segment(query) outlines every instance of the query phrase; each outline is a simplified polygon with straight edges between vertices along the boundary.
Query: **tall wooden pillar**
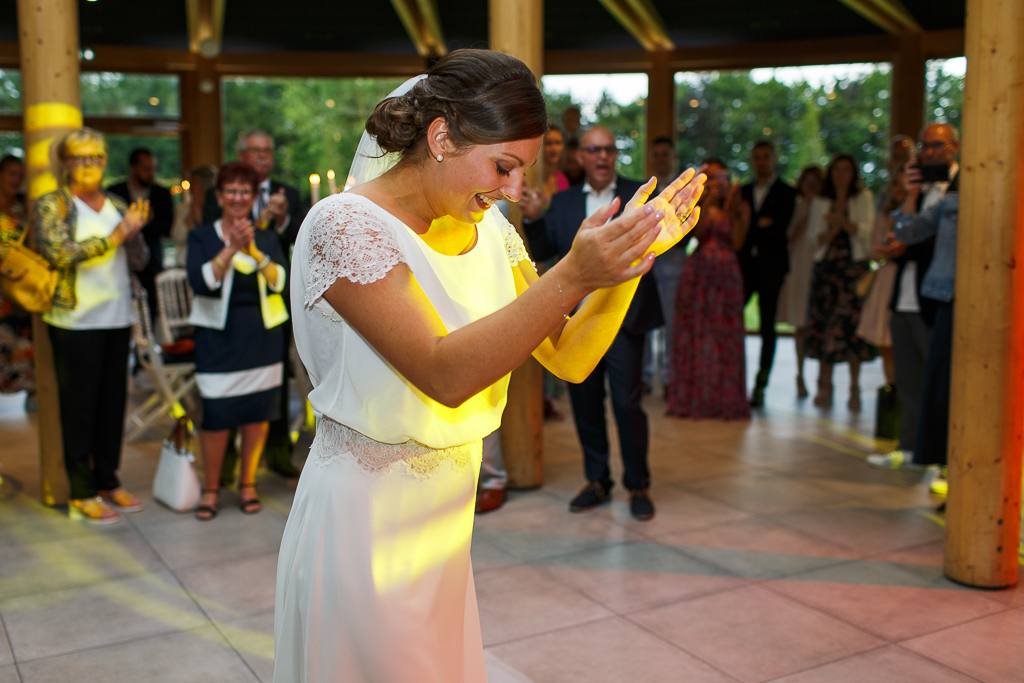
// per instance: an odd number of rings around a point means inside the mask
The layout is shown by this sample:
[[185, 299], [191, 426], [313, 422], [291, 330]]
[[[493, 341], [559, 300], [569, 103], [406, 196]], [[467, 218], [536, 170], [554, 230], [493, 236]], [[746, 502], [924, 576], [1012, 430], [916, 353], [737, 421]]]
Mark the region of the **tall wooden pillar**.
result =
[[[669, 52], [664, 50], [650, 51], [652, 64], [648, 74], [648, 95], [646, 101], [646, 149], [649, 153], [652, 141], [660, 137], [667, 137], [674, 141], [676, 130], [676, 106], [674, 74], [668, 63]], [[645, 154], [647, 176], [652, 174], [649, 154]]]
[[921, 33], [907, 33], [900, 36], [900, 49], [893, 62], [893, 67], [890, 121], [890, 136], [904, 134], [916, 140], [924, 123], [925, 89], [925, 75], [926, 67]]
[[182, 131], [180, 140], [183, 173], [192, 167], [203, 164], [211, 164], [218, 167], [223, 164], [224, 150], [221, 82], [213, 60], [199, 56], [196, 71], [179, 73]]
[[[508, 403], [502, 418], [501, 441], [510, 488], [526, 488], [540, 486], [543, 481], [543, 370], [539, 363], [531, 357], [512, 373], [508, 394]], [[539, 80], [543, 73], [543, 0], [489, 0], [489, 18], [490, 48], [517, 57], [529, 67]], [[512, 204], [511, 221], [521, 229], [521, 214], [516, 206]], [[527, 175], [527, 182], [536, 186], [539, 179], [536, 167]]]
[[[56, 156], [53, 144], [69, 131], [82, 126], [80, 104], [78, 18], [76, 0], [18, 0], [18, 24], [24, 122], [24, 146], [27, 151], [28, 201], [30, 205], [41, 196], [57, 188], [58, 184], [54, 174]], [[57, 505], [67, 503], [69, 490], [64, 462], [57, 387], [52, 353], [46, 324], [35, 314], [33, 326], [42, 490], [43, 503]]]
[[1017, 583], [1024, 414], [1024, 167], [1024, 4], [1017, 0], [968, 0], [966, 26], [967, 73], [965, 86], [950, 415], [949, 480], [946, 520], [945, 574], [954, 580], [978, 587], [1001, 587]]

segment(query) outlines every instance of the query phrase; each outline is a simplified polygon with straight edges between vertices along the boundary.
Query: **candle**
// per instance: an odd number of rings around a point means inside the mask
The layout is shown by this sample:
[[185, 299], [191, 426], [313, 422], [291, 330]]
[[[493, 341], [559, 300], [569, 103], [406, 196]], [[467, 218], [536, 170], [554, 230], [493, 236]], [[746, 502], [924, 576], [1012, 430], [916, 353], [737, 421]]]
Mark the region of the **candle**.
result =
[[310, 181], [312, 204], [316, 204], [319, 200], [320, 180], [320, 176], [315, 173], [310, 175], [309, 179]]
[[335, 172], [332, 170], [328, 170], [327, 174], [329, 189], [329, 193], [332, 194], [336, 193]]

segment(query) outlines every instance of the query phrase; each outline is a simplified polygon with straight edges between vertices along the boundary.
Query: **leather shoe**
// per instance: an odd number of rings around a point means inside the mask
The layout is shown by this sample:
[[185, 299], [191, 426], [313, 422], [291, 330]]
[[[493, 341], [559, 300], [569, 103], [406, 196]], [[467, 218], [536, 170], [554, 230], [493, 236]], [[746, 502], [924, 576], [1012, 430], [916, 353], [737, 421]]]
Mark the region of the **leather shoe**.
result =
[[638, 490], [634, 490], [630, 492], [630, 512], [631, 516], [640, 521], [647, 521], [653, 518], [656, 511], [646, 488]]
[[502, 506], [505, 501], [506, 495], [505, 489], [482, 489], [477, 493], [475, 509], [476, 513], [484, 513], [492, 511]]
[[570, 512], [580, 512], [589, 510], [607, 502], [611, 499], [610, 494], [611, 485], [607, 489], [599, 482], [588, 482], [587, 484], [570, 503]]
[[756, 386], [753, 391], [749, 401], [751, 408], [758, 409], [764, 407], [764, 387]]

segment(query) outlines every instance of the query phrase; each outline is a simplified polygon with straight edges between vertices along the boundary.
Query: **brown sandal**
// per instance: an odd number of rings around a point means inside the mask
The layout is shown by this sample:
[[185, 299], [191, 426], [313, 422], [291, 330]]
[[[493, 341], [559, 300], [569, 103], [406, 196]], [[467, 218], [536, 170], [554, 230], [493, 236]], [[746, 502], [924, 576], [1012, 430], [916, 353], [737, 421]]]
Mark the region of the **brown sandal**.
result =
[[[216, 517], [218, 513], [218, 508], [216, 504], [212, 505], [201, 505], [196, 508], [195, 513], [196, 518], [202, 521], [209, 521]], [[219, 488], [210, 489], [202, 488], [202, 494], [212, 493], [219, 494]]]
[[[261, 500], [257, 497], [247, 499], [242, 499], [240, 503], [240, 510], [245, 514], [255, 514], [261, 511], [262, 507]], [[241, 496], [241, 489], [250, 488], [255, 492], [256, 490], [256, 486], [254, 482], [253, 484], [239, 484], [239, 492]]]

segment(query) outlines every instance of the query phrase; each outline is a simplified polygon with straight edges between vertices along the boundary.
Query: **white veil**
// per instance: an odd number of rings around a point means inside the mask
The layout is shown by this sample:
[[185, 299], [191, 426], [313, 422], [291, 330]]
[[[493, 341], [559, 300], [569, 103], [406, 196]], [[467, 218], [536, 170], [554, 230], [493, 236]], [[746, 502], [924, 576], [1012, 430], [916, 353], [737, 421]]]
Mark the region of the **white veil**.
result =
[[[374, 179], [382, 175], [398, 163], [400, 157], [398, 153], [385, 153], [376, 142], [376, 138], [364, 130], [358, 146], [348, 175], [346, 180], [344, 190], [348, 190], [355, 186]], [[404, 95], [417, 83], [428, 76], [425, 73], [409, 79], [389, 94], [388, 98]]]

